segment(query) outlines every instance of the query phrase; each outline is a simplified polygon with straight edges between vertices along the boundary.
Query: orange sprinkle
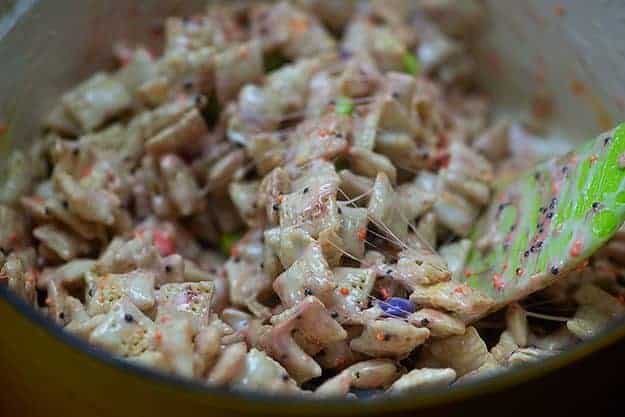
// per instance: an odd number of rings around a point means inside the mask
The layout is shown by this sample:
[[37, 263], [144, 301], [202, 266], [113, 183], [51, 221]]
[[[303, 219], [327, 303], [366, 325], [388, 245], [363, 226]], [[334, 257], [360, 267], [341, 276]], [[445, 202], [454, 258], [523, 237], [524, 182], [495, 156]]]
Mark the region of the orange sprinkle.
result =
[[572, 246], [569, 253], [571, 257], [576, 257], [580, 255], [582, 247], [582, 243], [579, 239], [575, 241]]
[[238, 245], [235, 245], [231, 247], [230, 254], [231, 257], [235, 257], [239, 256], [240, 252]]
[[330, 131], [328, 129], [322, 128], [324, 129], [320, 129], [319, 132], [318, 131], [320, 137], [326, 137], [330, 135]]
[[619, 303], [625, 305], [625, 296], [621, 294], [620, 295], [619, 294], [617, 298], [619, 302]]
[[309, 27], [309, 23], [308, 23], [307, 19], [299, 18], [295, 18], [290, 20], [289, 25], [290, 29], [297, 35], [300, 35], [308, 31]]
[[345, 287], [341, 287], [339, 291], [340, 291], [341, 295], [345, 296], [349, 295], [349, 289]]
[[377, 333], [376, 335], [376, 339], [379, 341], [384, 341], [385, 337], [383, 333]]
[[436, 156], [436, 164], [437, 162], [439, 168], [445, 168], [449, 165], [450, 161], [450, 154], [446, 152], [444, 152]]
[[468, 278], [468, 277], [472, 276], [472, 272], [468, 270], [464, 271], [464, 276]]
[[389, 298], [390, 298], [390, 294], [388, 289], [386, 288], [381, 288], [379, 291], [382, 296], [383, 299], [385, 300]]
[[588, 260], [584, 260], [583, 262], [578, 265], [575, 269], [576, 271], [580, 271], [584, 269], [584, 268], [588, 266], [589, 261]]
[[80, 177], [83, 178], [88, 176], [91, 174], [93, 167], [90, 165], [82, 168], [82, 169], [80, 172]]
[[7, 131], [8, 129], [7, 125], [3, 123], [0, 123], [0, 136], [4, 135]]
[[157, 343], [161, 343], [162, 341], [162, 332], [159, 330], [158, 329], [155, 333], [155, 340]]
[[281, 204], [283, 202], [283, 198], [284, 198], [282, 194], [281, 194], [277, 196], [277, 200], [278, 204]]
[[367, 229], [368, 228], [364, 227], [360, 229], [359, 228], [357, 236], [360, 241], [364, 241], [366, 238], [367, 233]]
[[494, 288], [498, 290], [502, 290], [504, 288], [505, 284], [501, 275], [499, 274], [495, 274], [493, 277], [493, 284]]
[[576, 79], [571, 81], [570, 86], [571, 91], [574, 95], [579, 96], [584, 95], [586, 92], [586, 88], [585, 84], [581, 81]]
[[462, 295], [465, 295], [465, 292], [463, 287], [459, 286], [453, 290], [454, 293]]
[[596, 162], [598, 158], [596, 154], [593, 154], [589, 159], [591, 165], [595, 163]]
[[554, 8], [554, 14], [559, 17], [561, 17], [565, 16], [566, 12], [566, 9], [561, 5], [556, 5]]

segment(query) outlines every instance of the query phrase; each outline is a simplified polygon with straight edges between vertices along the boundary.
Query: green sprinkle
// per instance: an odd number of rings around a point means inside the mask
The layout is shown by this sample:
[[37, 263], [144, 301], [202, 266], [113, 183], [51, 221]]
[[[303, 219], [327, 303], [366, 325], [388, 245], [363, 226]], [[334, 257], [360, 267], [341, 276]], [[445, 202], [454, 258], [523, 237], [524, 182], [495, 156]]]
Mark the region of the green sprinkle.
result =
[[276, 70], [280, 68], [289, 63], [288, 59], [281, 54], [276, 52], [266, 54], [263, 61], [265, 69], [265, 72], [271, 72]]
[[349, 163], [345, 160], [340, 158], [335, 161], [334, 165], [337, 172], [347, 169], [350, 167]]
[[241, 238], [241, 234], [236, 232], [231, 233], [227, 233], [223, 234], [220, 240], [220, 248], [222, 252], [225, 256], [230, 256], [232, 248]]
[[340, 96], [336, 101], [335, 109], [336, 113], [344, 115], [351, 115], [354, 109], [354, 105], [352, 100], [348, 97]]
[[415, 76], [419, 74], [420, 70], [420, 64], [417, 57], [413, 54], [407, 52], [402, 58], [404, 69], [404, 71], [410, 74]]

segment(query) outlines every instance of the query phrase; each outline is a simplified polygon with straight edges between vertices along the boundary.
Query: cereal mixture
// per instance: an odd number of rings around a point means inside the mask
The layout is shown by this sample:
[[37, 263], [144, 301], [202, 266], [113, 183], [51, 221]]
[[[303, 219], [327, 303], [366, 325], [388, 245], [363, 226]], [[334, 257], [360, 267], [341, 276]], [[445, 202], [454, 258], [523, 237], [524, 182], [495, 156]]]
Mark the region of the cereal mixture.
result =
[[267, 392], [317, 396], [353, 396], [362, 389], [379, 394], [448, 386], [548, 357], [596, 334], [618, 315], [623, 315], [625, 231], [621, 231], [586, 263], [552, 285], [492, 312], [487, 296], [465, 293], [452, 283], [464, 273], [470, 248], [484, 243], [470, 235], [478, 218], [491, 201], [495, 179], [517, 175], [539, 160], [532, 150], [541, 140], [531, 128], [512, 119], [493, 117], [488, 97], [478, 88], [472, 44], [486, 14], [479, 1], [370, 1], [302, 0], [289, 2], [222, 2], [195, 16], [167, 18], [162, 27], [163, 47], [158, 54], [139, 45], [116, 44], [113, 51], [119, 65], [114, 71], [96, 73], [63, 95], [45, 119], [41, 137], [29, 150], [13, 152], [0, 197], [0, 280], [65, 330], [129, 362], [215, 385]]

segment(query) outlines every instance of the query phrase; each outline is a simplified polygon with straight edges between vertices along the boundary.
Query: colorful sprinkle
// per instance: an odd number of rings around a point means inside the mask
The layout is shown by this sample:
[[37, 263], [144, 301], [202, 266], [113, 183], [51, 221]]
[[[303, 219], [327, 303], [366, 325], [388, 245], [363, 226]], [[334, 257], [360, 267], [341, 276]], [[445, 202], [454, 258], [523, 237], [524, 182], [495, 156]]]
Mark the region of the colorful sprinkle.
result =
[[410, 314], [414, 312], [415, 308], [414, 304], [410, 300], [402, 298], [396, 297], [392, 297], [384, 301], [378, 301], [378, 304], [383, 311], [385, 316], [396, 317], [400, 317], [404, 318]]
[[504, 288], [505, 284], [505, 283], [502, 276], [499, 274], [495, 274], [493, 277], [493, 284], [494, 288], [498, 290], [502, 290]]

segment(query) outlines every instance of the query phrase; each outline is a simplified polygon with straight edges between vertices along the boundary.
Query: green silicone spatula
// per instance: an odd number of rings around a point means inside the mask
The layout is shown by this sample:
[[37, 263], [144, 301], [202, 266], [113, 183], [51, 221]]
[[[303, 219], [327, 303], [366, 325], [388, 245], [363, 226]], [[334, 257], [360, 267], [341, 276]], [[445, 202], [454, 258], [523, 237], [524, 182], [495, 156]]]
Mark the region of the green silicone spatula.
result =
[[534, 170], [511, 182], [497, 186], [493, 202], [477, 225], [473, 233], [474, 248], [470, 254], [464, 275], [457, 279], [494, 301], [493, 310], [547, 286], [555, 280], [565, 276], [567, 272], [584, 265], [584, 261], [612, 237], [625, 220], [625, 122], [609, 132], [602, 134], [563, 156], [540, 164]]

